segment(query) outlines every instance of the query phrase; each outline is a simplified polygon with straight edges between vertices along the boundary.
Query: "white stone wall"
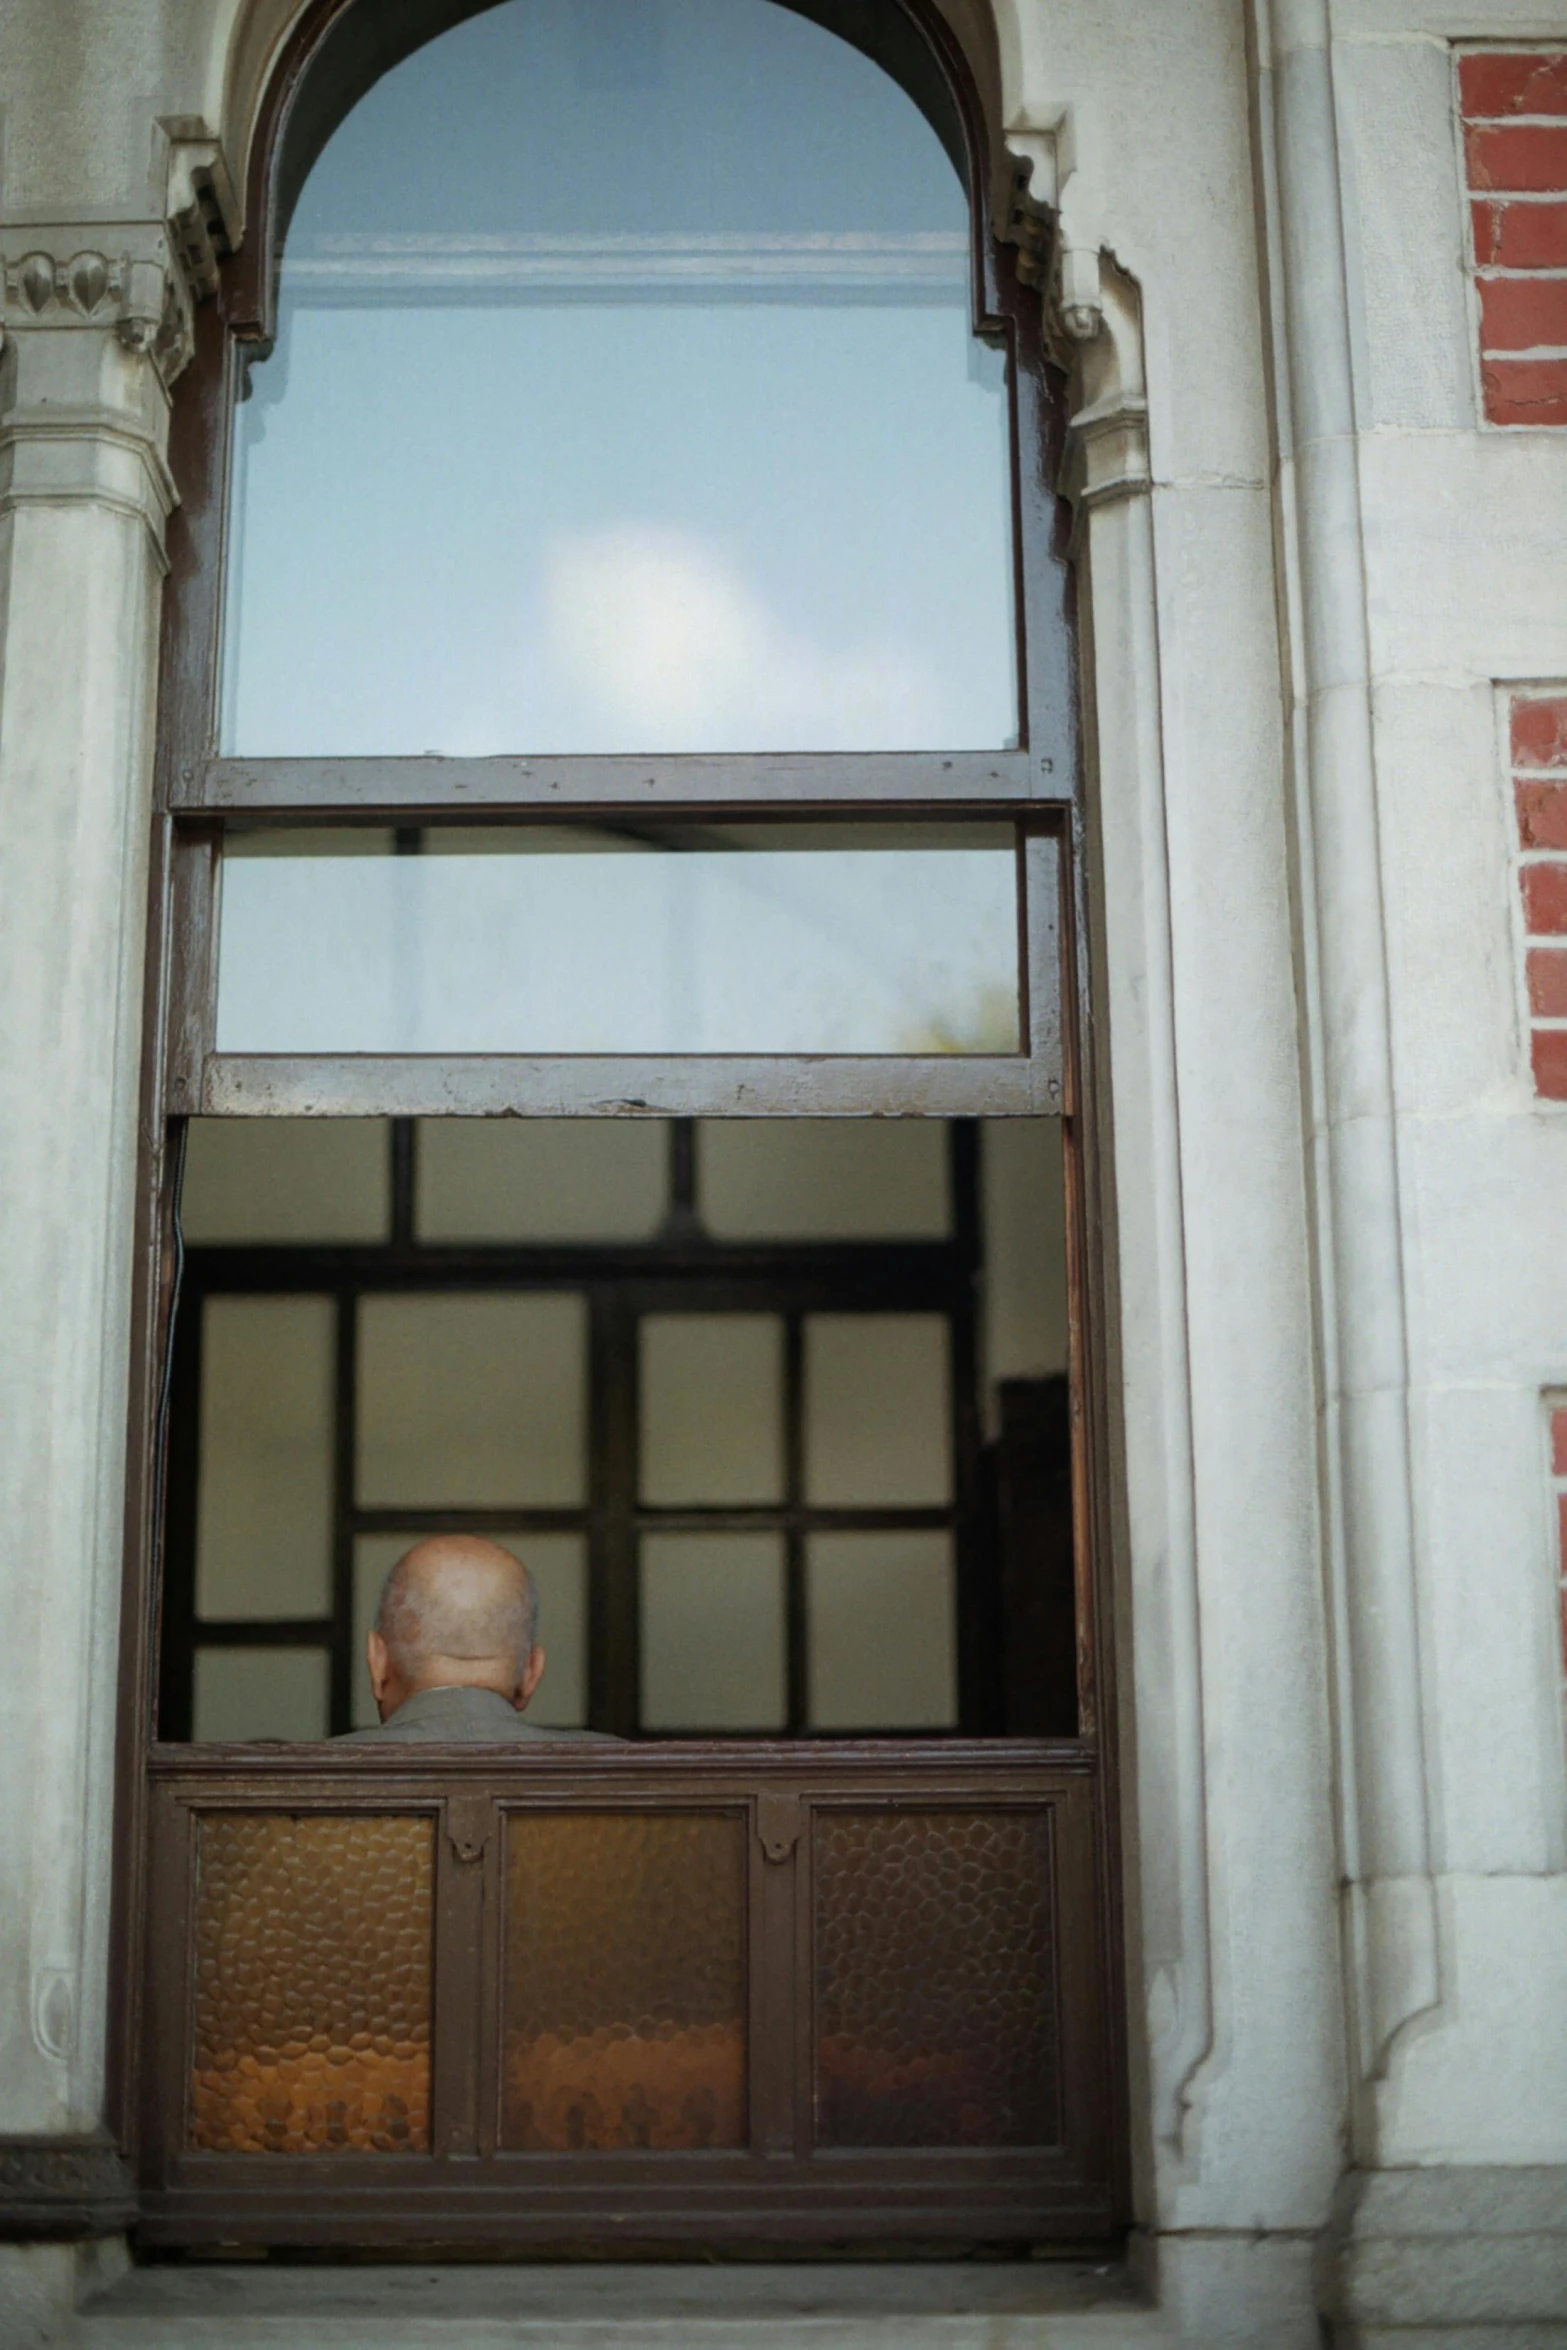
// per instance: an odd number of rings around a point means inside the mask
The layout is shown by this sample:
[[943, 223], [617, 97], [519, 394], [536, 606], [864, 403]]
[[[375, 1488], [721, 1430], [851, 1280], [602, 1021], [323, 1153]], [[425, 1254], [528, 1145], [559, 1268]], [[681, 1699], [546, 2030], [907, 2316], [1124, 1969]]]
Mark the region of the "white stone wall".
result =
[[[1345, 2167], [1433, 2173], [1447, 2201], [1366, 2197], [1351, 2230], [1506, 2236], [1507, 2193], [1453, 2184], [1482, 2165], [1528, 2180], [1534, 2241], [1567, 2167], [1567, 1785], [1542, 1390], [1567, 1385], [1567, 1107], [1534, 1100], [1522, 1017], [1508, 780], [1497, 685], [1567, 678], [1567, 433], [1498, 431], [1479, 424], [1450, 41], [1567, 38], [1567, 0], [1000, 0], [993, 30], [973, 0], [953, 14], [1036, 202], [1059, 213], [1081, 424], [1074, 437], [1113, 1200], [1120, 1641], [1137, 2208], [1147, 2270], [1185, 2340], [1283, 2349], [1316, 2342], [1314, 2251]], [[7, 315], [0, 371], [0, 1475], [0, 1737], [0, 2132], [87, 2128], [101, 2109], [108, 1838], [136, 1068], [167, 366], [109, 297], [93, 320]], [[0, 14], [0, 253], [155, 250], [192, 152], [239, 183], [264, 72], [298, 0], [12, 0]], [[1384, 2279], [1343, 2288], [1346, 2343], [1416, 2308]]]
[[1480, 422], [1461, 155], [1452, 87], [1451, 37], [1567, 41], [1567, 8], [1491, 3], [1462, 17], [1450, 7], [1339, 0], [1335, 68], [1341, 123], [1402, 1183], [1426, 1763], [1439, 1908], [1440, 2004], [1398, 2050], [1375, 2097], [1375, 2154], [1383, 2163], [1560, 2163], [1567, 2158], [1567, 1896], [1561, 1643], [1542, 1400], [1567, 1358], [1567, 1113], [1534, 1097], [1521, 995], [1504, 682], [1546, 683], [1567, 676], [1567, 432], [1489, 428]]

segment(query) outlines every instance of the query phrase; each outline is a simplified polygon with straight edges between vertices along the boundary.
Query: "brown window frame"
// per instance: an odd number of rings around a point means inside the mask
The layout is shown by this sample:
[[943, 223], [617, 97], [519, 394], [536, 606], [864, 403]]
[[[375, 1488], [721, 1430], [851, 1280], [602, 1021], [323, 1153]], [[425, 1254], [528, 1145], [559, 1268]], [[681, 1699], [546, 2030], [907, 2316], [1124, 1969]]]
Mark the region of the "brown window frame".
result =
[[[247, 248], [222, 264], [216, 295], [195, 314], [195, 356], [175, 400], [169, 459], [183, 499], [170, 524], [155, 767], [119, 1730], [110, 2105], [112, 2126], [143, 2177], [143, 2240], [368, 2243], [491, 2240], [495, 2213], [463, 2216], [448, 2187], [401, 2197], [366, 2219], [367, 2179], [313, 2165], [304, 2193], [182, 2157], [176, 2059], [191, 1989], [183, 1924], [191, 1807], [436, 1809], [442, 1821], [438, 1964], [482, 1969], [461, 1825], [477, 1800], [529, 1799], [491, 1755], [368, 1749], [193, 1747], [159, 1741], [156, 1716], [172, 1316], [180, 1269], [175, 1174], [183, 1119], [193, 1114], [851, 1115], [1060, 1115], [1066, 1163], [1078, 1724], [1075, 1738], [685, 1742], [546, 1757], [548, 1799], [590, 1805], [610, 1800], [725, 1801], [745, 1809], [764, 1845], [777, 1802], [1065, 1804], [1077, 1933], [1062, 1942], [1062, 2011], [1075, 2089], [1069, 2148], [965, 2169], [938, 2155], [809, 2166], [809, 2115], [762, 2050], [757, 2091], [770, 2118], [753, 2153], [796, 2151], [768, 2184], [750, 2163], [714, 2204], [749, 2241], [1104, 2239], [1124, 2223], [1128, 2207], [1114, 1673], [1109, 1631], [1107, 1417], [1084, 832], [1070, 536], [1056, 492], [1067, 412], [1041, 301], [991, 217], [993, 180], [982, 105], [964, 52], [933, 0], [886, 0], [903, 49], [941, 90], [956, 122], [971, 204], [974, 331], [1008, 352], [1020, 744], [1006, 751], [729, 757], [253, 760], [219, 757], [215, 737], [232, 417], [244, 367], [267, 346], [287, 138], [311, 115], [326, 133], [373, 77], [343, 37], [356, 0], [314, 0], [279, 53], [251, 147]], [[1029, 946], [1027, 1048], [1020, 1055], [801, 1062], [286, 1060], [213, 1051], [214, 881], [224, 821], [521, 822], [546, 812], [604, 818], [1009, 817], [1026, 845]], [[690, 2222], [668, 2216], [677, 2174], [633, 2185], [610, 2174], [531, 2212], [506, 2207], [506, 2240], [581, 2243], [630, 2204], [649, 2239], [690, 2237]], [[809, 1959], [809, 1925], [777, 1869], [756, 1879], [751, 1931], [767, 1935], [760, 1999], [780, 2001]], [[415, 0], [381, 15], [398, 56], [476, 9], [479, 0]], [[807, 0], [799, 12], [834, 25], [831, 0]]]

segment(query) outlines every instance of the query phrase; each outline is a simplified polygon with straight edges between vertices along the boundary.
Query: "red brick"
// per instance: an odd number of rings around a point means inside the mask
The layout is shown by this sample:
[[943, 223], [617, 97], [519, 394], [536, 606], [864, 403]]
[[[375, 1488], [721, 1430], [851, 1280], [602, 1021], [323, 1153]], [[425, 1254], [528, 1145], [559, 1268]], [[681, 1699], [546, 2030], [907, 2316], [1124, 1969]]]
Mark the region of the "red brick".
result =
[[1533, 937], [1567, 935], [1567, 860], [1553, 860], [1524, 866], [1520, 876], [1527, 931]]
[[[1567, 1408], [1558, 1408], [1552, 1413], [1551, 1428], [1552, 1454], [1552, 1474], [1559, 1478], [1567, 1478]], [[1563, 1572], [1567, 1575], [1567, 1544], [1561, 1553]], [[1563, 1510], [1567, 1512], [1567, 1494], [1561, 1497]]]
[[1529, 949], [1527, 957], [1527, 985], [1531, 1013], [1538, 1018], [1567, 1019], [1567, 947], [1534, 946]]
[[1567, 51], [1483, 52], [1463, 56], [1458, 66], [1463, 113], [1470, 117], [1500, 117], [1519, 114], [1567, 114]]
[[1543, 697], [1516, 696], [1511, 705], [1511, 738], [1513, 762], [1517, 767], [1567, 768], [1567, 695]]
[[1492, 197], [1471, 200], [1476, 266], [1520, 269], [1567, 268], [1567, 203], [1511, 201]]
[[1520, 844], [1524, 849], [1567, 849], [1567, 777], [1560, 783], [1519, 779], [1514, 782]]
[[1567, 277], [1535, 276], [1485, 278], [1481, 279], [1482, 346], [1487, 352], [1528, 350], [1542, 347], [1567, 348]]
[[1465, 138], [1470, 187], [1475, 191], [1526, 192], [1567, 192], [1567, 121], [1559, 125], [1506, 124], [1500, 126], [1466, 125]]
[[1567, 1100], [1567, 1030], [1537, 1029], [1532, 1032], [1532, 1057], [1535, 1091], [1540, 1098], [1551, 1100]]
[[1567, 425], [1567, 358], [1528, 360], [1500, 358], [1482, 360], [1482, 379], [1487, 420], [1495, 424], [1538, 427]]

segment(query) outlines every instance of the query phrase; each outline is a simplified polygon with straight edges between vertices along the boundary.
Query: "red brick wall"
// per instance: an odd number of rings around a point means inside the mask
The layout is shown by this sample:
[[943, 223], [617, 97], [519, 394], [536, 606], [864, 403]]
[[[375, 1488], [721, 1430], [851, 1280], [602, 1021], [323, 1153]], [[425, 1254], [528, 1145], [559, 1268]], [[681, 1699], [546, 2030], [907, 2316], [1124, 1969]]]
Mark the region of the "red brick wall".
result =
[[1489, 49], [1463, 53], [1458, 63], [1475, 271], [1479, 299], [1481, 378], [1486, 419], [1500, 425], [1567, 426], [1567, 48]]
[[1567, 691], [1516, 694], [1511, 703], [1510, 736], [1533, 1068], [1537, 1095], [1550, 1100], [1567, 1100]]

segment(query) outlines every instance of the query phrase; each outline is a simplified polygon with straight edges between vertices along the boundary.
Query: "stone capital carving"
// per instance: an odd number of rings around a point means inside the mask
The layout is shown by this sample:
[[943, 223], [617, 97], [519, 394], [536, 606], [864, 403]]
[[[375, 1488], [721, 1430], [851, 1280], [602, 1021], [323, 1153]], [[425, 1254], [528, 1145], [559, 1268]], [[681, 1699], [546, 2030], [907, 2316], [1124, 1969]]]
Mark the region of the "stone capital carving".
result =
[[171, 385], [191, 356], [193, 295], [190, 279], [163, 223], [139, 222], [87, 227], [51, 223], [10, 230], [0, 246], [0, 283], [3, 287], [3, 331], [8, 334], [33, 329], [112, 332], [125, 350], [149, 358], [165, 387]]
[[117, 2148], [104, 2132], [79, 2135], [0, 2137], [0, 2242], [80, 2241], [118, 2233], [135, 2220], [137, 2207], [133, 2183]]
[[[1069, 343], [1074, 399], [1069, 425], [1062, 487], [1080, 519], [1099, 506], [1148, 492], [1152, 480], [1140, 313], [1136, 287], [1107, 255], [1094, 254], [1091, 281], [1081, 269], [1063, 284], [1078, 289], [1091, 282], [1094, 299], [1092, 331], [1078, 335]], [[1062, 317], [1067, 334], [1073, 336], [1069, 306]], [[1063, 257], [1081, 265], [1087, 257], [1080, 253]]]

